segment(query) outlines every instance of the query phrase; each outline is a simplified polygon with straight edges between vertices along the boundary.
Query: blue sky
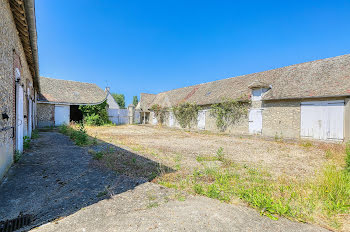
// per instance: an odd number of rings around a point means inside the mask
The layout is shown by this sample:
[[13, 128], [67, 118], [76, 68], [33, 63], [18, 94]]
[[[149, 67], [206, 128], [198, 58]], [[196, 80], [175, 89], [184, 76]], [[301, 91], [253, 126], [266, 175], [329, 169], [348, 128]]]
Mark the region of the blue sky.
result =
[[112, 0], [36, 0], [36, 9], [40, 66], [41, 75], [54, 78], [81, 81], [95, 83], [103, 88], [107, 85], [111, 87], [112, 92], [125, 93], [128, 105], [132, 100], [132, 96], [138, 95], [142, 92], [155, 93], [181, 87], [262, 71], [299, 63], [350, 53], [350, 1], [324, 1], [320, 0], [294, 1], [226, 1], [154, 0]]

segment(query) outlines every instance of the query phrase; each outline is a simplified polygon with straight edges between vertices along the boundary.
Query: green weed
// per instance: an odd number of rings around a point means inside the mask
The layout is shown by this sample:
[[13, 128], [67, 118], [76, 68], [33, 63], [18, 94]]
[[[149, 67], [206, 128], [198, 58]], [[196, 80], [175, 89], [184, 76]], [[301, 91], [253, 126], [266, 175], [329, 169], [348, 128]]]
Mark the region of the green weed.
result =
[[30, 148], [30, 144], [31, 140], [28, 136], [24, 136], [23, 139], [23, 149], [26, 150]]

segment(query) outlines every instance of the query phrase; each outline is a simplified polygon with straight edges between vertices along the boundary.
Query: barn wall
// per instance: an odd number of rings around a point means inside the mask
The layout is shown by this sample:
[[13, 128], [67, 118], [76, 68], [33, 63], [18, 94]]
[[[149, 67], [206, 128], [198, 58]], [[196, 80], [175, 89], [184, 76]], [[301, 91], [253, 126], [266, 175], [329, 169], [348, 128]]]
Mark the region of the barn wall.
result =
[[276, 136], [286, 138], [300, 138], [300, 100], [291, 100], [289, 101], [264, 101], [262, 104], [263, 111], [262, 114], [263, 118], [263, 122], [262, 135], [265, 136], [269, 136], [273, 137]]
[[39, 103], [37, 105], [37, 113], [38, 127], [47, 127], [54, 126], [54, 119], [55, 105], [51, 104]]
[[[33, 80], [28, 66], [26, 60], [24, 51], [19, 37], [17, 31], [9, 4], [7, 0], [0, 0], [0, 77], [0, 129], [11, 128], [0, 132], [0, 180], [13, 161], [13, 155], [15, 151], [15, 140], [13, 137], [12, 139], [13, 131], [11, 127], [15, 127], [15, 94], [14, 71], [14, 54], [19, 57], [21, 69], [21, 79], [20, 83], [26, 91], [29, 84], [33, 84]], [[24, 115], [28, 115], [26, 101], [27, 94], [25, 92], [24, 103]], [[24, 136], [27, 132], [27, 118], [24, 119]], [[1, 116], [2, 113], [6, 113], [10, 118], [4, 121]]]
[[345, 101], [344, 114], [344, 139], [345, 141], [349, 141], [350, 139], [350, 98], [346, 98]]

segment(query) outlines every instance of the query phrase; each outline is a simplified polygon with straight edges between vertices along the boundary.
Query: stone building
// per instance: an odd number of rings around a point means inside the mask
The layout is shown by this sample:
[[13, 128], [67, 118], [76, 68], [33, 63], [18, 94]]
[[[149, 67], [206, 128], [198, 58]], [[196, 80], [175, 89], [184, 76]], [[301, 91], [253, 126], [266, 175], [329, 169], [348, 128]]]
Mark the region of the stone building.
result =
[[[225, 129], [227, 132], [245, 134], [260, 134], [264, 136], [291, 138], [305, 138], [342, 141], [350, 139], [350, 54], [298, 64], [267, 71], [235, 77], [159, 93], [146, 101], [140, 100], [140, 108], [145, 114], [149, 112], [151, 106], [157, 104], [167, 109], [165, 124], [171, 126], [180, 127], [170, 108], [181, 103], [188, 102], [201, 106], [198, 116], [196, 128], [206, 130], [219, 130], [216, 126], [216, 119], [210, 113], [211, 105], [222, 102], [226, 99], [236, 99], [250, 104], [248, 113], [237, 122]], [[156, 124], [157, 122], [154, 112], [150, 112], [150, 123]]]
[[107, 93], [100, 88], [95, 84], [73, 81], [49, 78], [45, 77], [40, 77], [40, 93], [38, 97], [37, 109], [38, 115], [38, 127], [58, 126], [64, 124], [69, 124], [70, 121], [81, 121], [83, 118], [82, 112], [78, 109], [80, 105], [96, 105], [102, 103], [106, 100]]
[[37, 41], [34, 0], [0, 0], [0, 179], [13, 162], [14, 153], [23, 151], [23, 140], [24, 136], [30, 137], [32, 131], [36, 125], [35, 119], [36, 109], [36, 96], [39, 89], [38, 79], [39, 71], [38, 62]]

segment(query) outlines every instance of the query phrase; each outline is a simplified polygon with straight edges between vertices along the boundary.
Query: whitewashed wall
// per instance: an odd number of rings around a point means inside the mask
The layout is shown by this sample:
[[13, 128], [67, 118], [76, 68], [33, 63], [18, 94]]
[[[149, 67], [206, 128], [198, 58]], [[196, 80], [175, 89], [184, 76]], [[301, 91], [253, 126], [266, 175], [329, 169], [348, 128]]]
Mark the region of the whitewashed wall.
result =
[[126, 109], [108, 109], [108, 115], [111, 122], [118, 125], [124, 124], [128, 124], [128, 110]]

